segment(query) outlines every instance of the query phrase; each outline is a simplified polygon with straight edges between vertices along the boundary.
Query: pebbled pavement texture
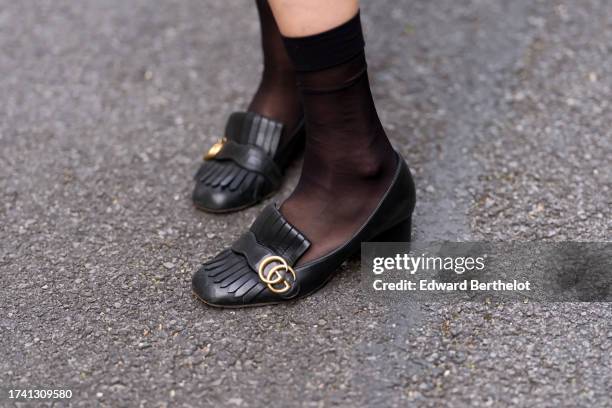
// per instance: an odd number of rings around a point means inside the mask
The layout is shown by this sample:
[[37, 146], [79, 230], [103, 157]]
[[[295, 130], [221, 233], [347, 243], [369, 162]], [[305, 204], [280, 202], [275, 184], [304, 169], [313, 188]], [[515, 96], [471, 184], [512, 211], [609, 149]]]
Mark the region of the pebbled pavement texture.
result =
[[[229, 112], [244, 108], [257, 82], [260, 65], [258, 26], [254, 5], [244, 1], [160, 0], [35, 0], [0, 2], [0, 388], [71, 388], [75, 396], [54, 406], [150, 407], [251, 406], [458, 406], [603, 407], [612, 405], [612, 306], [602, 303], [544, 304], [416, 304], [390, 309], [362, 297], [357, 261], [350, 261], [327, 287], [306, 300], [281, 306], [232, 311], [211, 309], [199, 303], [190, 294], [190, 275], [200, 263], [232, 241], [254, 218], [262, 206], [229, 216], [209, 216], [193, 209], [189, 197], [201, 153], [219, 136]], [[391, 138], [416, 172], [419, 199], [415, 221], [417, 240], [611, 240], [612, 5], [607, 0], [409, 0], [384, 0], [362, 4], [371, 77], [378, 108]], [[289, 194], [300, 172], [296, 163], [279, 199]]]

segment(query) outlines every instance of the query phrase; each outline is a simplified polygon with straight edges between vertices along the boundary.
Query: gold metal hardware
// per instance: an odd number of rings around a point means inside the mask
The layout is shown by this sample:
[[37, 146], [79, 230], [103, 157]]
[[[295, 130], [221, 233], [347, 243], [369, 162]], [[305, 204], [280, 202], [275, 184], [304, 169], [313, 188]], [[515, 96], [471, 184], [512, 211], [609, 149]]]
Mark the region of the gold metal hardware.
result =
[[[282, 257], [276, 256], [267, 256], [260, 264], [258, 270], [258, 274], [262, 282], [264, 282], [272, 292], [280, 294], [290, 291], [291, 285], [284, 276], [279, 272], [288, 272], [292, 275], [294, 282], [296, 279], [296, 274], [292, 267], [288, 265], [286, 261]], [[266, 273], [266, 267], [273, 263], [277, 263], [279, 264], [274, 266]], [[282, 285], [280, 288], [277, 286]]]
[[224, 145], [227, 141], [228, 140], [224, 137], [214, 144], [212, 145], [208, 151], [204, 156], [204, 160], [210, 160], [214, 158], [222, 149]]

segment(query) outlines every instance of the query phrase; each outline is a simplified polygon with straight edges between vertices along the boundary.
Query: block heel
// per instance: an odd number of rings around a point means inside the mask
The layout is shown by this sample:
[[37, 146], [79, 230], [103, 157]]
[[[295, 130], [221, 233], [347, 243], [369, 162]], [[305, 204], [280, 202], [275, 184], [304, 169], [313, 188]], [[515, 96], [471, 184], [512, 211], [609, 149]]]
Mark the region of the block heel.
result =
[[411, 242], [411, 217], [410, 217], [381, 233], [377, 236], [370, 240], [369, 242]]

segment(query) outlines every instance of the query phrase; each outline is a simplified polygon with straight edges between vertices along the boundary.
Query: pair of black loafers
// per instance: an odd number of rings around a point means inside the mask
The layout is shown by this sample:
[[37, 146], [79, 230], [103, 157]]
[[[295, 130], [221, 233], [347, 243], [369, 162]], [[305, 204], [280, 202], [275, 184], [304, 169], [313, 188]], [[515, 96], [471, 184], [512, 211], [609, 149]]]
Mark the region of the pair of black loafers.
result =
[[[391, 183], [379, 204], [368, 219], [348, 241], [323, 257], [295, 266], [311, 244], [307, 238], [284, 218], [276, 204], [268, 205], [245, 233], [228, 248], [204, 264], [194, 275], [192, 281], [193, 291], [198, 298], [211, 306], [228, 307], [243, 307], [278, 303], [308, 296], [324, 285], [344, 261], [360, 250], [360, 242], [410, 241], [412, 211], [415, 205], [415, 186], [409, 169], [402, 157], [396, 153], [396, 170]], [[303, 124], [298, 125], [287, 146], [280, 146], [280, 137], [283, 131], [283, 124], [251, 112], [232, 113], [227, 123], [225, 137], [213, 146], [205, 156], [205, 160], [197, 173], [193, 201], [197, 208], [211, 212], [232, 212], [254, 205], [272, 194], [280, 187], [284, 169], [303, 147], [304, 135]]]

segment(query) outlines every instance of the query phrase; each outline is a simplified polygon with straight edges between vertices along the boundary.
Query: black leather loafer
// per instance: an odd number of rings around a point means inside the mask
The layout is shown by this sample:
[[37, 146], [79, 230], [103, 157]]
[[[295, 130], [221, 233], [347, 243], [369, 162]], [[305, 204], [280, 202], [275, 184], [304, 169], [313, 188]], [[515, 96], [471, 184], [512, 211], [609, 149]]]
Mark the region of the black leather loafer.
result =
[[229, 117], [226, 127], [225, 137], [211, 147], [204, 157], [204, 162], [195, 176], [196, 184], [192, 197], [196, 208], [210, 212], [233, 212], [254, 205], [274, 192], [281, 186], [283, 171], [290, 161], [304, 146], [304, 127], [302, 122], [297, 126], [287, 144], [281, 147], [279, 145], [281, 135], [284, 130], [283, 124], [252, 112], [235, 112]]
[[223, 307], [243, 307], [277, 303], [307, 296], [320, 288], [330, 279], [341, 264], [360, 249], [361, 242], [378, 241], [410, 241], [411, 218], [415, 203], [415, 186], [409, 170], [404, 160], [398, 154], [396, 171], [392, 182], [378, 206], [358, 231], [344, 244], [325, 256], [296, 267], [296, 263], [310, 246], [309, 240], [286, 220], [275, 205], [267, 206], [248, 230], [231, 246], [206, 263], [194, 274], [192, 282], [193, 290], [198, 298], [209, 305]]

